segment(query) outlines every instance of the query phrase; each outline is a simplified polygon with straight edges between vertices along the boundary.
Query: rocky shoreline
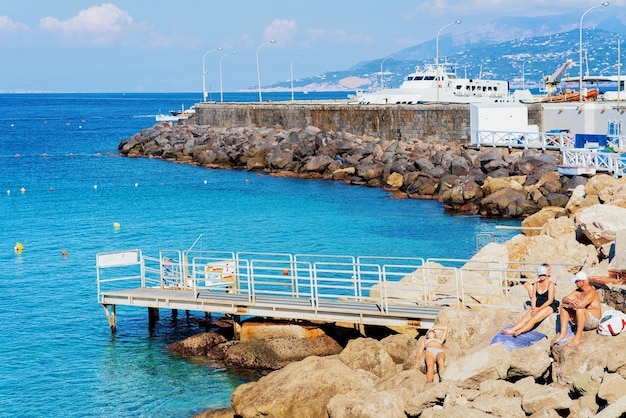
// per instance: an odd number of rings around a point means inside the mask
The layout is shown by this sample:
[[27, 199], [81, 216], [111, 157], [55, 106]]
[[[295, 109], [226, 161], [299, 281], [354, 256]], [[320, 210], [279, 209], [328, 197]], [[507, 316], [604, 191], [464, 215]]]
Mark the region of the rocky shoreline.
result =
[[572, 189], [586, 182], [588, 178], [579, 176], [571, 177], [561, 176], [555, 169], [561, 158], [558, 154], [538, 150], [476, 149], [465, 147], [454, 141], [443, 141], [434, 137], [388, 140], [367, 136], [358, 136], [345, 132], [328, 132], [309, 125], [304, 129], [285, 129], [281, 127], [222, 127], [197, 125], [194, 117], [175, 123], [159, 123], [119, 143], [119, 151], [122, 156], [156, 158], [213, 168], [230, 168], [263, 171], [275, 176], [336, 180], [355, 185], [384, 188], [400, 197], [440, 200], [448, 212], [503, 218], [522, 218], [537, 212], [544, 207], [565, 207]]
[[[549, 262], [553, 267], [553, 275], [558, 279], [557, 300], [574, 289], [570, 278], [584, 265], [603, 302], [603, 308], [624, 310], [626, 259], [626, 180], [600, 174], [590, 178], [560, 176], [555, 170], [557, 156], [536, 151], [473, 150], [432, 138], [392, 141], [321, 131], [315, 128], [287, 131], [280, 128], [228, 128], [198, 126], [191, 120], [174, 126], [156, 125], [120, 144], [120, 153], [125, 156], [158, 158], [210, 167], [232, 167], [307, 178], [332, 179], [386, 189], [410, 197], [440, 198], [447, 210], [491, 216], [524, 218], [521, 226], [529, 228], [505, 243], [490, 243], [479, 251], [471, 260], [501, 261], [502, 265]], [[276, 369], [255, 382], [240, 385], [231, 396], [232, 409], [208, 411], [199, 415], [205, 417], [331, 417], [336, 418], [391, 417], [497, 416], [508, 417], [614, 417], [626, 415], [626, 357], [623, 353], [626, 331], [614, 337], [599, 336], [595, 331], [584, 332], [583, 341], [578, 347], [549, 345], [556, 332], [557, 314], [553, 314], [536, 329], [546, 336], [529, 346], [510, 350], [492, 340], [504, 326], [514, 323], [521, 313], [494, 309], [443, 309], [435, 322], [450, 327], [446, 343], [447, 363], [442, 383], [428, 384], [422, 367], [412, 368], [419, 340], [401, 333], [381, 338], [352, 338], [339, 350], [328, 337], [311, 343], [316, 351], [323, 344], [332, 350], [276, 364]], [[179, 346], [200, 346], [207, 357], [228, 350], [234, 343], [204, 334]], [[295, 346], [291, 336], [281, 336], [287, 343], [269, 342], [248, 344], [270, 358], [290, 354], [290, 348]], [[520, 307], [528, 296], [519, 281], [531, 276], [512, 281], [506, 291], [518, 298]], [[255, 355], [250, 364], [264, 364]]]

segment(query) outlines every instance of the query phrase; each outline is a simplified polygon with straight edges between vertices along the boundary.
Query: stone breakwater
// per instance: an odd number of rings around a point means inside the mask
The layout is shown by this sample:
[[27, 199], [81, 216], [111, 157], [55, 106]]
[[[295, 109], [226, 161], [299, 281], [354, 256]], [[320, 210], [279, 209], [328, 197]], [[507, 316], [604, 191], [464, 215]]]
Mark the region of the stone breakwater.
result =
[[161, 122], [119, 143], [119, 151], [122, 156], [156, 158], [214, 168], [232, 168], [266, 172], [272, 175], [343, 181], [350, 184], [384, 188], [402, 197], [439, 199], [448, 211], [466, 214], [479, 214], [486, 217], [522, 218], [535, 213], [545, 206], [565, 207], [571, 190], [588, 180], [583, 177], [561, 177], [556, 170], [561, 155], [533, 150], [483, 149], [471, 149], [453, 140], [442, 140], [432, 136], [420, 138], [385, 139], [372, 136], [322, 130], [314, 126], [286, 129], [281, 126], [263, 127], [252, 125], [242, 127], [198, 125], [193, 117], [175, 124]]

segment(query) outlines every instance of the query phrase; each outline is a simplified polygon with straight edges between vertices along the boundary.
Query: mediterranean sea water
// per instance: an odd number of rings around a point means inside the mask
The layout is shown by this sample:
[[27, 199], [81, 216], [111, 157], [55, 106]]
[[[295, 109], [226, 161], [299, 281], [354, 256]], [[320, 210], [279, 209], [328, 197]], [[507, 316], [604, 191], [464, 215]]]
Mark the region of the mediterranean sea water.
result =
[[[235, 170], [214, 170], [151, 159], [118, 157], [117, 147], [121, 140], [155, 124], [155, 114], [190, 106], [201, 99], [201, 94], [0, 94], [0, 353], [0, 417], [62, 416], [67, 417], [188, 417], [206, 408], [228, 405], [231, 392], [246, 379], [217, 364], [196, 364], [170, 355], [165, 345], [202, 331], [193, 320], [180, 315], [176, 321], [166, 310], [151, 334], [146, 309], [118, 307], [117, 335], [112, 335], [96, 296], [95, 259], [97, 252], [139, 248], [147, 255], [157, 256], [160, 249], [187, 249], [201, 233], [205, 250], [212, 250], [462, 258], [470, 258], [476, 250], [476, 233], [496, 232], [495, 226], [506, 222], [447, 215], [436, 201], [395, 200], [382, 189], [346, 185], [340, 182], [286, 179]], [[296, 99], [346, 98], [346, 93], [297, 93]], [[225, 101], [255, 101], [256, 94], [226, 93]], [[290, 94], [265, 93], [264, 100], [290, 100]], [[20, 243], [24, 251], [17, 254], [13, 248]]]

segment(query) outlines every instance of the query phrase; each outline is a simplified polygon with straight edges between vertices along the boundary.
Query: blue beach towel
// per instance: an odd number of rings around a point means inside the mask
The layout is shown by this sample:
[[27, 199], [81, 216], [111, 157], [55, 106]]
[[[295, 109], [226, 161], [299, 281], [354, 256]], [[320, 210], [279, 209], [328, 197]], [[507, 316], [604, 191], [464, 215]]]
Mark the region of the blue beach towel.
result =
[[[547, 337], [547, 335], [534, 330], [528, 332], [520, 335], [516, 337], [512, 335], [503, 334], [500, 332], [494, 336], [491, 342], [491, 346], [496, 343], [501, 343], [510, 351], [511, 351], [517, 348], [525, 347], [529, 346], [533, 343]], [[510, 328], [511, 326], [505, 327]]]

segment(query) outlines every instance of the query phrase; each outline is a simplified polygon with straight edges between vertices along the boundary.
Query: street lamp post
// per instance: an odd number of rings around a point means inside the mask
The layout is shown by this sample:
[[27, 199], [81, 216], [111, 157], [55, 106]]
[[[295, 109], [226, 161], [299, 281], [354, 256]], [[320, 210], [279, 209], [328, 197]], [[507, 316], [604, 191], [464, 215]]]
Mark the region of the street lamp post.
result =
[[258, 86], [259, 102], [262, 103], [261, 81], [260, 75], [259, 58], [259, 52], [261, 48], [265, 46], [270, 44], [275, 43], [275, 40], [271, 40], [262, 44], [257, 48], [256, 55], [257, 74], [258, 82]]
[[583, 76], [583, 72], [582, 68], [583, 66], [582, 59], [583, 45], [582, 47], [583, 37], [583, 19], [587, 13], [597, 8], [609, 6], [609, 2], [604, 2], [588, 9], [583, 13], [580, 19], [579, 30], [579, 90], [579, 102], [582, 102], [582, 90], [583, 82], [582, 78]]
[[386, 60], [394, 57], [392, 56], [388, 56], [381, 61], [380, 78], [381, 90], [384, 89], [383, 69], [383, 65]]
[[[291, 60], [290, 69], [290, 73], [291, 91], [291, 101], [294, 102], [294, 92], [293, 73], [293, 59]], [[300, 59], [302, 56], [303, 58], [303, 54], [299, 54]]]
[[522, 67], [522, 90], [526, 89], [525, 88], [525, 65], [530, 62], [530, 60], [526, 60], [528, 61], [523, 62]]
[[219, 61], [219, 68], [220, 88], [220, 102], [223, 102], [223, 96], [222, 77], [222, 62], [223, 58], [227, 56], [232, 54], [236, 54], [237, 52], [233, 50], [233, 51], [227, 53], [221, 56], [220, 60]]
[[203, 90], [203, 101], [206, 102], [207, 93], [206, 90], [206, 77], [205, 62], [205, 58], [209, 53], [223, 49], [221, 47], [217, 47], [217, 48], [212, 49], [205, 52], [202, 58], [202, 70]]
[[447, 24], [440, 28], [436, 36], [436, 60], [435, 60], [437, 76], [437, 103], [439, 103], [439, 92], [441, 84], [440, 79], [439, 70], [440, 72], [439, 61], [439, 36], [442, 30], [450, 26], [461, 23], [461, 20], [457, 20], [455, 21]]

